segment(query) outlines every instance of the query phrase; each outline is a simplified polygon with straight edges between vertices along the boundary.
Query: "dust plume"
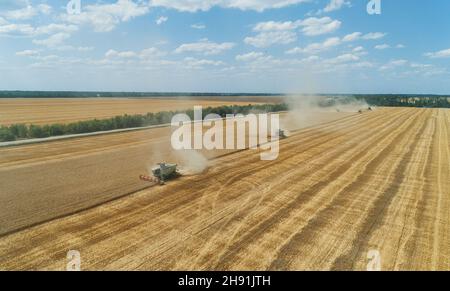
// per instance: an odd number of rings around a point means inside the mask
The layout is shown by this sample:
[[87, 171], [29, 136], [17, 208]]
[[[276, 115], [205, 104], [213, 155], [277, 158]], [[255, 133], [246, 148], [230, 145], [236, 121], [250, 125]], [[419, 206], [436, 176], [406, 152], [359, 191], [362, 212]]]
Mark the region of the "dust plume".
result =
[[285, 117], [281, 120], [281, 128], [286, 129], [293, 130], [307, 127], [328, 121], [341, 115], [345, 117], [345, 114], [356, 113], [362, 110], [367, 110], [370, 106], [363, 100], [359, 100], [351, 96], [333, 96], [311, 95], [299, 95], [295, 96], [286, 96], [285, 101], [289, 106], [289, 111]]
[[181, 174], [186, 175], [193, 175], [201, 173], [209, 166], [209, 161], [199, 152], [195, 150], [178, 150], [174, 151], [178, 162], [179, 160], [180, 170]]

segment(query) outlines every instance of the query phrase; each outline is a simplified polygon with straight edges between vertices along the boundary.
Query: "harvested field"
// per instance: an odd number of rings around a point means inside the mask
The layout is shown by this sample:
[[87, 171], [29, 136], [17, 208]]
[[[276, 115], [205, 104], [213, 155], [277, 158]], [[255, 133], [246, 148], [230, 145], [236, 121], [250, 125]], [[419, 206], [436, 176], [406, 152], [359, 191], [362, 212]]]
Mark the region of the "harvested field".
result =
[[[162, 187], [152, 187], [138, 191], [142, 184], [136, 183], [134, 174], [145, 169], [142, 158], [148, 151], [149, 143], [166, 143], [165, 133], [153, 134], [143, 141], [137, 136], [148, 131], [75, 140], [65, 145], [61, 142], [41, 145], [5, 149], [0, 150], [0, 185], [10, 193], [0, 193], [2, 210], [18, 207], [0, 216], [2, 232], [30, 224], [27, 207], [33, 204], [33, 219], [37, 221], [56, 209], [62, 213], [93, 199], [100, 202], [133, 188], [133, 194], [87, 210], [0, 237], [0, 269], [65, 269], [67, 250], [78, 250], [82, 255], [82, 269], [213, 270], [365, 270], [368, 262], [367, 255], [370, 250], [379, 250], [383, 270], [450, 270], [450, 125], [450, 110], [436, 109], [387, 108], [361, 114], [351, 114], [339, 119], [301, 130], [281, 142], [279, 159], [272, 161], [261, 161], [258, 151], [242, 151], [220, 156], [210, 156], [214, 164], [202, 174], [185, 176]], [[61, 203], [60, 195], [78, 199], [69, 199], [73, 205]], [[105, 144], [96, 152], [87, 142]], [[16, 200], [34, 201], [17, 206]], [[130, 141], [122, 145], [119, 136]], [[55, 184], [48, 181], [54, 176]]]
[[243, 105], [259, 103], [267, 99], [254, 97], [244, 97], [239, 100], [231, 97], [228, 99], [225, 97], [220, 99], [206, 98], [208, 97], [194, 99], [190, 98], [100, 98], [0, 98], [0, 125], [7, 125], [19, 123], [36, 124], [68, 123], [83, 120], [100, 119], [127, 114], [144, 114], [150, 112], [168, 111], [188, 109], [192, 109], [194, 105], [217, 107], [224, 105]]
[[[196, 165], [204, 168], [205, 158], [212, 159], [220, 155], [228, 154], [234, 150], [203, 151], [199, 154], [192, 152], [177, 153], [173, 151], [170, 143], [171, 127], [151, 129], [72, 139], [13, 147], [0, 148], [0, 182], [2, 189], [0, 200], [0, 235], [9, 232], [60, 216], [75, 212], [146, 188], [148, 184], [137, 180], [138, 175], [148, 172], [148, 168], [162, 161], [175, 161], [189, 172], [198, 172]], [[287, 129], [296, 129], [300, 126], [306, 127], [351, 115], [352, 113], [327, 113], [317, 113], [299, 124], [294, 118], [294, 114], [283, 114], [281, 121]], [[27, 177], [25, 183], [16, 177]]]

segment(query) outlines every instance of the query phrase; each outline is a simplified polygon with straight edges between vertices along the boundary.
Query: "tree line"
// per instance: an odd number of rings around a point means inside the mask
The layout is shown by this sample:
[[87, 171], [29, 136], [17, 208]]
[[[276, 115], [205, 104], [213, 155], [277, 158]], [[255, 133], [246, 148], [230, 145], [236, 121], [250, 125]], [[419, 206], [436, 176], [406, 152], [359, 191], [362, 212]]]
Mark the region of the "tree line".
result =
[[[96, 119], [63, 124], [38, 125], [16, 124], [0, 127], [0, 142], [13, 141], [22, 139], [41, 138], [74, 134], [78, 134], [119, 129], [134, 128], [170, 123], [173, 116], [179, 113], [186, 113], [193, 121], [194, 117], [194, 109], [180, 111], [165, 111], [154, 113], [127, 115], [117, 116], [105, 119]], [[224, 117], [228, 114], [248, 114], [252, 112], [278, 112], [288, 110], [288, 105], [284, 103], [279, 104], [239, 105], [212, 107], [203, 108], [202, 112], [204, 117], [209, 114], [214, 113]]]
[[412, 95], [354, 95], [353, 97], [360, 100], [365, 100], [368, 104], [376, 106], [399, 107], [409, 107], [432, 108], [450, 108], [450, 96], [434, 96]]
[[251, 96], [281, 96], [281, 94], [257, 93], [202, 93], [180, 92], [109, 92], [101, 91], [103, 92], [91, 91], [23, 91], [17, 90], [15, 91], [0, 91], [0, 98], [90, 98], [95, 97], [110, 98], [133, 97], [139, 98], [152, 97], [209, 97], [213, 96], [222, 97]]

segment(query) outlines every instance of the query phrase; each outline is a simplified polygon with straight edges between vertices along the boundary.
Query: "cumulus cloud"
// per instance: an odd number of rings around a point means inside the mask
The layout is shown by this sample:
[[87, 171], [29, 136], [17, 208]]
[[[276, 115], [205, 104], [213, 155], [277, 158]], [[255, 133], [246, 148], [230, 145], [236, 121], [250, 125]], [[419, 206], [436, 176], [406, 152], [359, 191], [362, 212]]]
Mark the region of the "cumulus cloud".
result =
[[360, 40], [360, 39], [367, 40], [375, 40], [383, 38], [386, 34], [386, 33], [377, 32], [373, 32], [365, 34], [364, 34], [360, 32], [353, 32], [355, 33], [347, 34], [347, 35], [343, 37], [342, 41], [346, 42], [350, 42]]
[[390, 70], [397, 67], [406, 66], [408, 63], [408, 61], [403, 59], [399, 59], [397, 60], [393, 60], [384, 65], [380, 67], [379, 68], [380, 71], [383, 71]]
[[0, 35], [11, 35], [28, 36], [33, 37], [41, 35], [48, 35], [62, 32], [63, 33], [71, 33], [78, 30], [78, 27], [74, 25], [60, 24], [51, 24], [35, 27], [34, 27], [29, 24], [6, 24], [4, 25], [0, 25]]
[[52, 7], [46, 4], [40, 4], [36, 6], [33, 6], [29, 3], [26, 7], [18, 9], [1, 12], [0, 14], [6, 18], [12, 20], [26, 20], [34, 17], [40, 14], [42, 14], [47, 15], [51, 13], [52, 9]]
[[285, 52], [288, 54], [296, 54], [300, 53], [313, 54], [326, 50], [339, 45], [341, 44], [341, 39], [338, 37], [327, 38], [324, 42], [318, 43], [314, 43], [310, 44], [304, 48], [298, 47], [293, 48]]
[[261, 52], [251, 52], [249, 53], [238, 55], [234, 58], [239, 61], [251, 61], [259, 58], [263, 56], [264, 54]]
[[119, 23], [128, 21], [134, 18], [147, 14], [149, 11], [149, 6], [140, 2], [135, 2], [132, 0], [119, 0], [115, 3], [109, 4], [101, 4], [87, 5], [83, 6], [82, 12], [79, 14], [64, 14], [61, 16], [62, 20], [66, 21], [73, 24], [82, 25], [89, 25], [93, 27], [96, 32], [105, 32], [112, 31]]
[[340, 55], [334, 58], [328, 59], [326, 62], [330, 64], [341, 64], [345, 63], [358, 61], [360, 58], [360, 57], [354, 54], [342, 54], [344, 55]]
[[160, 25], [167, 21], [168, 21], [168, 17], [164, 16], [159, 17], [156, 21], [155, 21], [157, 25]]
[[353, 51], [355, 53], [359, 53], [364, 51], [364, 48], [361, 46], [360, 46], [353, 48], [352, 52]]
[[235, 43], [230, 42], [218, 43], [212, 42], [207, 39], [201, 39], [200, 41], [192, 43], [188, 43], [180, 45], [175, 51], [175, 53], [193, 52], [206, 55], [215, 55], [231, 49], [235, 46]]
[[25, 51], [20, 51], [16, 52], [16, 55], [19, 56], [25, 56], [30, 57], [39, 55], [39, 51], [35, 50], [23, 50]]
[[205, 59], [198, 59], [190, 57], [188, 57], [183, 60], [183, 61], [185, 65], [186, 66], [190, 68], [200, 68], [206, 66], [221, 66], [226, 64], [222, 61], [217, 61]]
[[190, 1], [182, 0], [151, 0], [149, 5], [156, 7], [162, 7], [174, 9], [181, 11], [193, 12], [200, 11], [207, 11], [216, 6], [224, 8], [234, 8], [242, 10], [253, 10], [261, 12], [267, 9], [272, 9], [281, 8], [305, 2], [308, 2], [308, 0], [188, 0]]
[[34, 44], [39, 45], [45, 46], [50, 48], [54, 48], [58, 46], [63, 44], [63, 43], [66, 39], [70, 38], [70, 34], [62, 32], [61, 32], [54, 34], [49, 37], [44, 39], [34, 40], [33, 41]]
[[330, 1], [327, 5], [323, 10], [325, 12], [330, 12], [338, 10], [345, 6], [351, 6], [351, 4], [349, 1], [341, 0], [330, 0]]
[[303, 33], [308, 36], [314, 36], [321, 35], [334, 32], [335, 31], [340, 28], [341, 24], [342, 24], [340, 21], [331, 19], [330, 17], [326, 17], [318, 18], [313, 17], [303, 20], [300, 25], [303, 27], [302, 30]]
[[446, 50], [442, 50], [435, 52], [429, 52], [424, 55], [430, 58], [450, 58], [450, 49], [444, 49]]
[[206, 26], [202, 24], [193, 24], [192, 23], [191, 28], [195, 29], [199, 29], [199, 30], [207, 28], [206, 27]]
[[355, 33], [347, 34], [348, 35], [344, 36], [343, 41], [345, 42], [349, 42], [357, 40], [361, 38], [362, 34], [361, 32], [353, 32]]
[[253, 30], [257, 32], [274, 31], [294, 30], [295, 29], [301, 25], [301, 21], [297, 21], [293, 22], [293, 21], [280, 22], [272, 21], [269, 21], [265, 22], [261, 22], [257, 24], [253, 27]]
[[272, 45], [279, 44], [285, 45], [296, 41], [297, 37], [296, 33], [291, 31], [270, 31], [266, 32], [262, 32], [253, 37], [245, 37], [244, 42], [250, 45], [261, 48], [268, 47]]
[[308, 36], [313, 36], [325, 34], [333, 32], [339, 28], [341, 24], [339, 20], [334, 20], [328, 17], [318, 18], [313, 17], [303, 20], [281, 22], [273, 21], [262, 22], [258, 23], [253, 27], [253, 31], [257, 32], [259, 33], [254, 36], [245, 37], [244, 42], [253, 46], [260, 48], [278, 44], [281, 45], [285, 45], [293, 42], [297, 40], [297, 34], [296, 30], [299, 29], [304, 34]]
[[[342, 43], [346, 43], [358, 40], [364, 35], [358, 31], [354, 33], [348, 34], [341, 38], [337, 37], [333, 37], [329, 38], [322, 42], [312, 43], [304, 47], [295, 47], [291, 49], [286, 51], [286, 54], [297, 54], [301, 53], [310, 54], [315, 54], [329, 49], [341, 45]], [[353, 49], [353, 53], [357, 53], [360, 55], [366, 54], [362, 46], [358, 46]]]
[[0, 25], [0, 35], [33, 35], [35, 32], [35, 28], [32, 26], [28, 24], [7, 24], [3, 25]]
[[382, 45], [377, 45], [376, 44], [375, 49], [379, 50], [383, 50], [391, 48], [391, 46], [387, 44], [380, 44]]
[[140, 51], [117, 51], [113, 49], [108, 50], [105, 54], [106, 59], [107, 58], [116, 58], [129, 59], [134, 58], [147, 59], [151, 59], [159, 57], [166, 55], [166, 53], [156, 48], [152, 47], [148, 48], [147, 48]]
[[58, 24], [52, 23], [52, 24], [41, 26], [36, 28], [34, 32], [36, 35], [47, 34], [52, 34], [60, 32], [69, 33], [70, 33], [74, 32], [78, 30], [78, 27], [76, 25], [64, 24]]
[[385, 35], [386, 37], [386, 33], [376, 32], [372, 33], [369, 33], [364, 35], [362, 38], [366, 40], [375, 40], [383, 38]]

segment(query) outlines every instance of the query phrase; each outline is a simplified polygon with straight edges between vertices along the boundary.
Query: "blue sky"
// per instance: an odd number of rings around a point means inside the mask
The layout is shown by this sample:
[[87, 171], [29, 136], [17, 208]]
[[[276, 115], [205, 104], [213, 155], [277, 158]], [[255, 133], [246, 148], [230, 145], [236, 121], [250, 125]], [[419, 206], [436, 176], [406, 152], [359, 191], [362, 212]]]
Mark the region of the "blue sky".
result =
[[123, 0], [81, 0], [81, 13], [67, 14], [66, 4], [71, 0], [1, 0], [0, 5], [0, 90], [92, 90], [115, 91], [248, 92], [296, 93], [423, 93], [450, 94], [450, 1], [381, 0], [381, 15], [368, 15], [366, 7], [369, 0]]

